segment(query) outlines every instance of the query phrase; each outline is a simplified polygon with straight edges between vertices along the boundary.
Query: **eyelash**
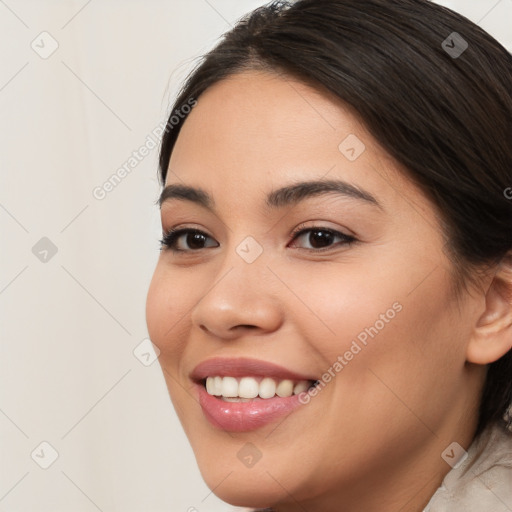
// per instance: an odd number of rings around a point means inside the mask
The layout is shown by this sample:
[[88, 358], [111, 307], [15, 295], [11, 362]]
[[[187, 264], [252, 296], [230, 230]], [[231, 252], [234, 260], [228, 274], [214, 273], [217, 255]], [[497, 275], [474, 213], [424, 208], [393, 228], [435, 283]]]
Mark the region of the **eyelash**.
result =
[[[176, 241], [184, 234], [198, 234], [203, 235], [208, 238], [212, 238], [205, 233], [197, 229], [191, 228], [181, 228], [179, 229], [171, 229], [167, 232], [163, 234], [163, 238], [159, 240], [160, 246], [161, 244], [160, 250], [170, 250], [174, 253], [186, 253], [197, 252], [208, 247], [200, 249], [176, 249]], [[310, 227], [303, 229], [304, 225], [300, 225], [292, 234], [292, 241], [305, 233], [317, 231], [326, 232], [342, 239], [341, 245], [350, 245], [358, 240], [354, 237], [332, 229], [319, 226]], [[321, 252], [331, 250], [336, 244], [320, 249], [311, 249], [307, 248], [303, 250], [313, 252]]]

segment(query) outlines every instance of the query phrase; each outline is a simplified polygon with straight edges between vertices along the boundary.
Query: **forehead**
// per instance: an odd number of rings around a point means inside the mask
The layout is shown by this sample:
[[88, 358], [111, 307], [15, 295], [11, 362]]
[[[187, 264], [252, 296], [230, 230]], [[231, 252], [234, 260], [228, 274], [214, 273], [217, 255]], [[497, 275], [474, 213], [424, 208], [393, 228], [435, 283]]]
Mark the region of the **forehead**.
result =
[[290, 77], [261, 71], [244, 71], [214, 84], [204, 92], [182, 126], [171, 157], [166, 184], [178, 183], [205, 187], [218, 197], [237, 196], [240, 203], [256, 195], [266, 197], [269, 191], [289, 183], [314, 179], [340, 179], [370, 191], [384, 205], [395, 208], [403, 201], [416, 203], [427, 214], [430, 206], [423, 194], [411, 181], [399, 166], [369, 133], [352, 109], [330, 94]]
[[229, 77], [211, 86], [199, 97], [197, 106], [190, 113], [181, 130], [173, 155], [178, 154], [181, 146], [189, 142], [201, 143], [218, 149], [219, 156], [228, 153], [232, 156], [237, 153], [247, 158], [254, 155], [264, 158], [268, 156], [289, 155], [290, 150], [297, 154], [304, 154], [322, 142], [324, 152], [330, 147], [329, 154], [338, 156], [338, 144], [341, 135], [365, 130], [358, 120], [345, 109], [341, 103], [311, 87], [290, 77], [261, 71], [246, 71]]

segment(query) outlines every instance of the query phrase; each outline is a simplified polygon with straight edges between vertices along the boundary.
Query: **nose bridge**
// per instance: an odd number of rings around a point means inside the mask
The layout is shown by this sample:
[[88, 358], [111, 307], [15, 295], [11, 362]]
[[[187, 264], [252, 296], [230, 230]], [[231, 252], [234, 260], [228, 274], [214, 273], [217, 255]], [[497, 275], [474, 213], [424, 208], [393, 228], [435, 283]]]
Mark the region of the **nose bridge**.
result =
[[[264, 233], [259, 233], [247, 234], [247, 230], [240, 229], [236, 229], [232, 226], [225, 249], [220, 256], [221, 261], [217, 270], [217, 276], [220, 280], [224, 276], [230, 276], [230, 280], [236, 276], [236, 281], [253, 281], [256, 286], [262, 275], [266, 275], [270, 273], [267, 267], [269, 259], [268, 247], [264, 249]], [[215, 278], [215, 283], [219, 280]]]
[[267, 330], [275, 329], [280, 323], [281, 313], [278, 301], [270, 286], [273, 275], [267, 267], [268, 259], [263, 247], [253, 236], [246, 236], [241, 242], [232, 245], [222, 257], [222, 261], [217, 268], [213, 279], [205, 294], [192, 311], [192, 322], [201, 327], [220, 337], [232, 337], [232, 328], [238, 326], [252, 326]]
[[235, 299], [241, 306], [246, 302], [253, 302], [258, 298], [264, 299], [268, 291], [268, 281], [271, 274], [267, 267], [268, 256], [263, 247], [254, 237], [249, 235], [244, 237], [240, 242], [231, 244], [223, 256], [210, 291], [223, 299], [230, 302]]

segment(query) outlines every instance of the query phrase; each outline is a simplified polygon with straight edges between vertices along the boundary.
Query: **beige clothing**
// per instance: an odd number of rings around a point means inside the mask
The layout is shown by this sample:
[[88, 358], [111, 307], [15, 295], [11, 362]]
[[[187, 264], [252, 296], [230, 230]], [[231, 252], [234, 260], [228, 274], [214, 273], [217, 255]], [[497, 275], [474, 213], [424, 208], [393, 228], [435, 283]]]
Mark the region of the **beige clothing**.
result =
[[506, 429], [504, 421], [490, 426], [478, 437], [474, 440], [468, 450], [468, 456], [460, 466], [453, 469], [445, 476], [441, 485], [432, 497], [424, 512], [512, 512], [512, 432]]

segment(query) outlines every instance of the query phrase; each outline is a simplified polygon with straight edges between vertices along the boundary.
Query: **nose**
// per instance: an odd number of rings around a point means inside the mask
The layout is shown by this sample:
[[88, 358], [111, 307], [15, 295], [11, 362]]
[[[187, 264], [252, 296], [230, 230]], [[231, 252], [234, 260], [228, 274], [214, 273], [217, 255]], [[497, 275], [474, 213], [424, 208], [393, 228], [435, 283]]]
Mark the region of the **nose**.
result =
[[267, 268], [264, 258], [260, 258], [254, 262], [249, 264], [243, 261], [235, 252], [234, 257], [226, 258], [220, 269], [207, 284], [204, 295], [191, 311], [191, 323], [210, 335], [221, 339], [230, 340], [245, 335], [249, 332], [253, 334], [269, 333], [279, 329], [283, 320], [282, 303], [278, 300], [280, 284], [272, 272]]

